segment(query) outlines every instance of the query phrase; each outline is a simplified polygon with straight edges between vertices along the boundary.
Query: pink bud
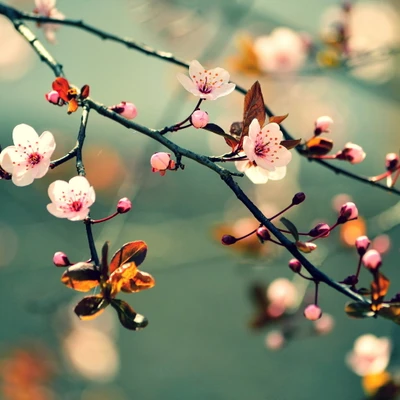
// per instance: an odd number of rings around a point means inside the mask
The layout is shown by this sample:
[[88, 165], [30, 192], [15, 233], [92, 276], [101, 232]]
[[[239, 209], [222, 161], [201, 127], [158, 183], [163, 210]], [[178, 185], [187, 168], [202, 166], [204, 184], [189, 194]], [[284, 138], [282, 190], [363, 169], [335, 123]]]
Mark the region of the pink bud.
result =
[[[60, 97], [58, 93], [58, 92], [53, 90], [45, 94], [45, 97], [47, 101], [53, 104], [58, 105], [62, 105], [63, 104], [63, 100]], [[61, 104], [60, 103], [61, 101]]]
[[389, 153], [386, 155], [385, 164], [386, 168], [388, 171], [392, 171], [395, 170], [399, 163], [399, 155], [395, 153]]
[[282, 348], [284, 346], [285, 342], [285, 338], [282, 332], [277, 330], [268, 333], [265, 338], [265, 346], [271, 350], [278, 350]]
[[315, 321], [314, 324], [314, 328], [317, 333], [322, 335], [323, 334], [327, 334], [331, 332], [334, 326], [334, 319], [331, 315], [324, 313], [321, 317], [321, 318]]
[[131, 210], [132, 204], [130, 200], [128, 198], [124, 197], [125, 198], [120, 199], [117, 205], [117, 212], [121, 214], [128, 212]]
[[302, 266], [300, 262], [296, 259], [291, 259], [289, 262], [289, 267], [293, 272], [298, 273], [300, 272]]
[[167, 169], [170, 169], [174, 167], [175, 163], [175, 162], [171, 160], [171, 155], [168, 153], [163, 152], [160, 152], [153, 154], [150, 161], [152, 167], [152, 171], [154, 172], [158, 172], [162, 175], [164, 175]]
[[263, 227], [261, 227], [257, 229], [256, 234], [258, 238], [261, 242], [262, 244], [264, 241], [268, 241], [270, 238], [270, 234], [267, 228]]
[[127, 119], [134, 119], [137, 115], [137, 109], [135, 105], [133, 103], [122, 101], [120, 104], [109, 107], [109, 109], [119, 114]]
[[314, 304], [310, 304], [312, 305], [307, 306], [304, 311], [304, 315], [307, 319], [311, 321], [315, 321], [322, 317], [322, 311], [320, 307]]
[[336, 154], [336, 158], [340, 160], [344, 160], [348, 161], [353, 164], [356, 164], [361, 162], [365, 159], [366, 155], [366, 154], [361, 147], [355, 144], [349, 142], [349, 143], [346, 144], [344, 149]]
[[313, 229], [312, 228], [308, 234], [312, 237], [325, 237], [329, 236], [330, 230], [330, 228], [328, 224], [324, 223], [318, 223]]
[[381, 256], [379, 252], [373, 249], [366, 252], [362, 259], [362, 261], [365, 267], [370, 270], [373, 271], [380, 267], [382, 263]]
[[53, 257], [53, 263], [58, 267], [63, 267], [70, 266], [71, 264], [66, 254], [62, 252], [56, 252]]
[[237, 242], [237, 240], [234, 236], [230, 235], [223, 235], [223, 237], [221, 239], [222, 244], [225, 245], [231, 245]]
[[367, 236], [361, 236], [357, 238], [355, 244], [357, 251], [360, 256], [363, 256], [366, 252], [371, 243], [371, 242]]
[[200, 110], [196, 110], [191, 116], [191, 121], [193, 126], [198, 129], [201, 128], [205, 127], [208, 123], [209, 121], [209, 117], [207, 112]]
[[306, 196], [303, 192], [298, 192], [300, 193], [296, 193], [292, 199], [292, 204], [295, 205], [301, 204], [304, 200], [305, 200]]
[[315, 122], [315, 129], [314, 134], [317, 135], [318, 135], [323, 132], [329, 132], [330, 125], [333, 124], [333, 121], [331, 117], [327, 116], [320, 116]]
[[341, 208], [339, 213], [339, 217], [337, 223], [339, 224], [347, 222], [349, 220], [356, 219], [358, 216], [358, 210], [356, 206], [353, 202], [346, 202]]

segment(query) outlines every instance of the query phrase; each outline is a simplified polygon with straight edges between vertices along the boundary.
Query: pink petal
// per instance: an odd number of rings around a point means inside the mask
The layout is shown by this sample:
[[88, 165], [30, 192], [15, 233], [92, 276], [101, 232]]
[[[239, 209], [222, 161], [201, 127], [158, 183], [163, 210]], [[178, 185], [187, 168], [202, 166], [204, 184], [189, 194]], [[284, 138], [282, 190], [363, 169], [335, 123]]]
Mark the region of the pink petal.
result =
[[0, 164], [2, 168], [6, 171], [10, 173], [12, 173], [14, 168], [13, 159], [14, 158], [12, 158], [15, 153], [16, 147], [14, 146], [8, 146], [1, 152], [0, 157]]
[[53, 134], [48, 131], [44, 131], [39, 138], [39, 152], [42, 156], [46, 152], [45, 157], [50, 159], [50, 158], [54, 151], [56, 146]]
[[61, 180], [57, 180], [49, 185], [48, 192], [49, 197], [52, 202], [56, 204], [65, 203], [61, 199], [63, 195], [67, 194], [69, 190], [69, 186], [67, 182]]
[[276, 171], [270, 171], [268, 172], [268, 176], [270, 180], [280, 180], [284, 178], [286, 174], [287, 170], [286, 166], [282, 167], [278, 167], [274, 170]]
[[81, 191], [84, 192], [88, 192], [91, 186], [86, 178], [82, 176], [75, 176], [69, 180], [69, 190], [74, 189], [75, 192]]
[[214, 89], [213, 90], [213, 91], [207, 95], [209, 100], [216, 100], [217, 98], [225, 96], [229, 94], [235, 90], [236, 85], [232, 83], [227, 83], [229, 84], [225, 84], [218, 88]]
[[87, 194], [86, 199], [86, 206], [89, 207], [94, 203], [96, 198], [94, 188], [92, 187], [91, 186]]
[[180, 72], [177, 76], [178, 81], [182, 84], [185, 89], [191, 93], [198, 96], [202, 94], [198, 89], [197, 86], [188, 76], [181, 73]]
[[269, 123], [262, 129], [262, 133], [264, 136], [268, 135], [268, 136], [273, 138], [274, 140], [276, 137], [276, 141], [281, 142], [283, 138], [283, 135], [278, 124], [276, 123]]
[[25, 146], [38, 142], [39, 137], [35, 130], [30, 126], [26, 124], [21, 124], [16, 126], [13, 130], [13, 135], [12, 133], [14, 145], [16, 146], [21, 145], [21, 146]]
[[12, 180], [15, 185], [18, 186], [23, 187], [21, 186], [26, 186], [32, 183], [34, 179], [33, 175], [31, 170], [30, 169], [25, 172], [26, 173], [14, 174], [12, 176]]
[[244, 139], [243, 144], [243, 148], [244, 152], [249, 159], [250, 161], [254, 161], [255, 157], [255, 144], [253, 140], [248, 136], [247, 135]]
[[254, 167], [248, 168], [245, 172], [246, 176], [255, 184], [263, 184], [267, 182], [269, 178], [267, 171], [263, 170], [257, 166], [252, 166]]
[[249, 168], [252, 166], [251, 162], [247, 161], [235, 161], [235, 165], [238, 171], [240, 172], [244, 172]]
[[196, 60], [192, 60], [189, 66], [189, 75], [191, 79], [193, 75], [199, 75], [200, 71], [203, 75], [205, 71], [205, 68]]
[[[230, 78], [230, 74], [225, 69], [218, 67], [208, 71], [211, 72], [211, 75], [214, 76], [217, 74], [218, 74], [217, 78], [219, 78], [220, 85], [223, 85], [228, 83]], [[222, 81], [222, 82], [220, 81], [221, 79]]]
[[[255, 142], [257, 136], [261, 130], [259, 122], [255, 117], [250, 124], [249, 129], [249, 138], [250, 138]], [[254, 149], [253, 150], [254, 152]]]
[[285, 166], [291, 161], [292, 157], [292, 153], [283, 146], [282, 147], [282, 148], [278, 150], [278, 151], [276, 154], [277, 160], [274, 156], [274, 161], [273, 165], [276, 167], [281, 167]]
[[32, 168], [32, 174], [35, 179], [38, 179], [43, 177], [48, 171], [50, 164], [50, 159], [42, 159], [39, 164]]
[[71, 221], [77, 221], [85, 219], [88, 215], [90, 210], [88, 209], [90, 208], [85, 208], [79, 211], [80, 212], [73, 213], [73, 215], [66, 217]]
[[268, 171], [275, 171], [275, 163], [271, 163], [271, 162], [268, 158], [255, 156], [254, 159], [254, 160], [258, 166]]

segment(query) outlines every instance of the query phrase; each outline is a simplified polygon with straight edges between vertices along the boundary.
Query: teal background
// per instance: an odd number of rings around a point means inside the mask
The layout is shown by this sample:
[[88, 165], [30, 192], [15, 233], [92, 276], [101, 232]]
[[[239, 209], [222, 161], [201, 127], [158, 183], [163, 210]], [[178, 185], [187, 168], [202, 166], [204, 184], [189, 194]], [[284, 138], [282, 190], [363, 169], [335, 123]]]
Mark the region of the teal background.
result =
[[[320, 304], [324, 311], [334, 315], [336, 326], [329, 336], [295, 339], [279, 352], [268, 351], [263, 343], [266, 330], [254, 332], [247, 327], [254, 310], [248, 296], [251, 282], [266, 283], [279, 276], [292, 277], [287, 267], [288, 255], [282, 252], [254, 261], [220, 245], [211, 233], [217, 224], [232, 222], [249, 214], [216, 175], [189, 160], [184, 160], [185, 170], [162, 177], [151, 172], [149, 160], [154, 151], [164, 151], [159, 145], [92, 112], [90, 116], [84, 152], [96, 147], [87, 166], [89, 177], [106, 171], [110, 153], [119, 155], [120, 173], [107, 188], [96, 190], [97, 198], [91, 214], [96, 219], [112, 212], [119, 198], [126, 196], [133, 200], [132, 212], [94, 229], [97, 245], [110, 239], [113, 251], [130, 240], [145, 240], [150, 248], [142, 268], [156, 277], [157, 285], [150, 291], [122, 297], [150, 319], [149, 327], [137, 333], [127, 331], [117, 325], [115, 337], [120, 363], [119, 371], [109, 383], [86, 379], [69, 368], [62, 351], [63, 341], [72, 328], [69, 313], [78, 296], [58, 282], [62, 271], [51, 264], [54, 252], [63, 251], [75, 262], [89, 257], [83, 224], [53, 218], [46, 210], [48, 185], [57, 178], [67, 180], [76, 173], [72, 164], [64, 165], [28, 187], [19, 188], [6, 181], [1, 181], [0, 242], [0, 349], [5, 358], [11, 349], [39, 340], [49, 347], [59, 368], [51, 386], [57, 399], [87, 399], [97, 390], [99, 399], [242, 399], [259, 400], [362, 399], [360, 380], [345, 365], [344, 358], [358, 336], [369, 332], [392, 337], [394, 349], [391, 367], [396, 368], [398, 327], [385, 320], [349, 320], [343, 312], [345, 298], [325, 286], [321, 287]], [[58, 0], [58, 8], [69, 17], [82, 19], [93, 25], [166, 51], [188, 60], [197, 58], [206, 66], [228, 66], [227, 58], [235, 53], [234, 36], [242, 30], [267, 34], [274, 26], [287, 25], [317, 35], [320, 16], [334, 0], [236, 1], [144, 2], [142, 8], [137, 1]], [[366, 176], [383, 172], [385, 154], [399, 149], [399, 72], [387, 83], [380, 85], [361, 81], [342, 71], [327, 70], [315, 76], [261, 79], [265, 100], [277, 114], [290, 114], [284, 126], [297, 137], [311, 135], [314, 119], [327, 113], [336, 120], [331, 132], [338, 148], [348, 141], [360, 144], [368, 154], [361, 165], [339, 165]], [[62, 27], [57, 34], [58, 45], [43, 43], [63, 65], [68, 79], [78, 86], [90, 84], [92, 98], [110, 106], [124, 100], [134, 102], [138, 108], [137, 122], [155, 128], [170, 125], [186, 117], [197, 101], [186, 94], [175, 78], [181, 68], [138, 53], [70, 27]], [[270, 210], [285, 208], [294, 193], [301, 190], [307, 194], [307, 201], [287, 215], [300, 227], [310, 228], [314, 220], [335, 221], [331, 200], [337, 193], [349, 193], [357, 204], [361, 215], [369, 220], [398, 203], [396, 196], [334, 174], [295, 155], [286, 179], [257, 188], [244, 178], [240, 180], [250, 197]], [[54, 133], [58, 144], [55, 156], [60, 156], [74, 145], [80, 119], [79, 111], [68, 117], [65, 108], [52, 107], [43, 99], [53, 80], [52, 71], [33, 56], [31, 67], [21, 79], [0, 81], [0, 139], [3, 147], [11, 144], [11, 131], [17, 124], [28, 123], [39, 133], [47, 129]], [[357, 260], [355, 252], [340, 246], [337, 234], [333, 234], [317, 251], [331, 252], [322, 269], [338, 280], [354, 272]], [[400, 276], [398, 269], [399, 242], [398, 213], [388, 218], [395, 226], [367, 224], [372, 237], [384, 229], [391, 236], [392, 247], [384, 257], [384, 271], [392, 280], [391, 294], [398, 292]], [[224, 144], [210, 133], [190, 129], [169, 136], [172, 140], [197, 152], [211, 154], [225, 151]], [[241, 117], [243, 96], [235, 93], [204, 106], [213, 121], [226, 127]], [[256, 79], [232, 72], [231, 79], [247, 88]], [[170, 37], [178, 18], [187, 22], [182, 36]], [[103, 324], [116, 324], [112, 310], [106, 310], [111, 316]], [[42, 33], [32, 24], [28, 24], [42, 40]], [[308, 321], [300, 321], [303, 330], [308, 331]], [[20, 6], [30, 11], [30, 2]], [[100, 322], [98, 330], [108, 329]]]

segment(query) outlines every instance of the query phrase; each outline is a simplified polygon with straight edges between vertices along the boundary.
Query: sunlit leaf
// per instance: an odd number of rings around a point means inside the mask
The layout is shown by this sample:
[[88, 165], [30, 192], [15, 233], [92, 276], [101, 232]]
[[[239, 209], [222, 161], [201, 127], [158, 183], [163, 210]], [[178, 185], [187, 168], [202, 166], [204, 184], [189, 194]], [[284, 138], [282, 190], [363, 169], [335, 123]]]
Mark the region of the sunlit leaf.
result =
[[64, 101], [68, 102], [69, 100], [67, 95], [69, 88], [70, 88], [69, 83], [65, 78], [59, 77], [53, 81], [52, 86], [53, 90], [57, 91], [59, 95]]
[[233, 137], [226, 137], [225, 135], [224, 139], [228, 146], [230, 146], [232, 151], [235, 151], [239, 142], [238, 140]]
[[95, 296], [88, 296], [83, 298], [75, 307], [74, 311], [79, 318], [83, 320], [87, 320], [92, 319], [98, 316], [100, 312], [102, 312], [109, 303], [104, 299], [102, 295], [97, 295]]
[[266, 116], [264, 106], [264, 101], [260, 85], [258, 81], [256, 81], [247, 93], [244, 100], [243, 130], [241, 136], [240, 142], [242, 143], [245, 136], [247, 136], [249, 131], [249, 127], [254, 118], [258, 120], [261, 127], [264, 125]]
[[75, 290], [80, 291], [86, 292], [90, 290], [99, 285], [100, 277], [100, 272], [91, 264], [83, 262], [80, 262], [71, 266], [66, 269], [61, 278], [61, 281], [67, 286]]
[[400, 303], [383, 303], [381, 308], [379, 311], [379, 315], [387, 319], [389, 319], [396, 323], [396, 324], [400, 324]]
[[90, 89], [88, 85], [84, 85], [81, 89], [80, 96], [81, 99], [86, 99], [89, 95]]
[[314, 243], [310, 242], [303, 242], [298, 240], [298, 241], [295, 242], [297, 249], [304, 253], [310, 253], [316, 249], [317, 247], [318, 246]]
[[115, 296], [119, 292], [120, 292], [123, 285], [128, 284], [131, 279], [134, 278], [138, 271], [136, 264], [133, 262], [129, 262], [119, 267], [111, 273], [110, 277], [110, 281], [112, 286], [112, 295]]
[[143, 262], [146, 256], [147, 252], [147, 246], [145, 242], [141, 241], [134, 241], [125, 244], [114, 254], [110, 263], [109, 268], [109, 272], [111, 273], [120, 266], [129, 262], [134, 262], [138, 266]]
[[349, 317], [356, 318], [362, 318], [371, 317], [375, 315], [375, 314], [371, 309], [371, 305], [367, 303], [361, 302], [350, 302], [345, 305], [345, 312], [347, 313]]
[[69, 100], [67, 113], [70, 114], [77, 111], [78, 107], [78, 103], [77, 103], [76, 99], [72, 98], [74, 99]]
[[121, 288], [122, 291], [125, 292], [129, 293], [143, 291], [141, 290], [149, 289], [155, 286], [155, 280], [151, 274], [141, 271], [137, 271], [137, 272], [134, 277], [132, 277], [129, 281], [124, 283]]
[[318, 136], [312, 138], [306, 142], [307, 150], [308, 148], [308, 153], [311, 155], [325, 155], [331, 151], [333, 147], [333, 141], [329, 139], [327, 139], [323, 137]]
[[282, 217], [280, 220], [290, 232], [296, 241], [300, 240], [299, 239], [299, 236], [298, 231], [295, 225], [290, 221], [286, 218]]
[[296, 139], [294, 140], [284, 140], [280, 142], [281, 145], [285, 147], [289, 150], [293, 149], [301, 143], [301, 139]]
[[[367, 395], [372, 396], [372, 399], [379, 400], [394, 400], [397, 398], [396, 393], [397, 390], [392, 380], [392, 376], [387, 371], [383, 371], [375, 374], [369, 374], [362, 377], [362, 386], [364, 391]], [[382, 396], [378, 393], [382, 390]], [[394, 386], [391, 388], [388, 386], [390, 385]], [[392, 393], [389, 392], [392, 391]]]
[[116, 299], [113, 299], [111, 303], [112, 307], [117, 311], [119, 319], [122, 325], [126, 328], [132, 330], [139, 330], [145, 328], [148, 324], [147, 318], [140, 314], [136, 313], [130, 305], [124, 301]]
[[275, 123], [280, 124], [287, 118], [289, 114], [288, 114], [280, 116], [274, 115], [270, 117], [269, 118], [269, 123]]
[[385, 295], [386, 295], [390, 285], [390, 281], [380, 272], [376, 272], [374, 276], [374, 280], [371, 284], [371, 290], [372, 310], [377, 311], [381, 309], [383, 300]]

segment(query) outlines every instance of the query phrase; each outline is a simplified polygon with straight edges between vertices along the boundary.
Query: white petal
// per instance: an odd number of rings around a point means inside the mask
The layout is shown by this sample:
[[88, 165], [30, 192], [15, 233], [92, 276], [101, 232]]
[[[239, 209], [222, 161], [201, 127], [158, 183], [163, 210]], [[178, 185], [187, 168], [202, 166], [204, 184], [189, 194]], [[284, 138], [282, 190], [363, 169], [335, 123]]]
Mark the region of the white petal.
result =
[[93, 187], [90, 187], [89, 191], [88, 192], [86, 197], [87, 201], [86, 206], [89, 207], [95, 202], [96, 197], [95, 192]]
[[225, 84], [218, 88], [212, 90], [212, 92], [208, 94], [209, 98], [207, 99], [212, 100], [216, 100], [217, 98], [225, 96], [229, 94], [235, 90], [236, 85], [232, 83], [227, 83], [229, 84]]
[[77, 212], [73, 213], [73, 215], [69, 216], [68, 217], [69, 220], [73, 221], [77, 221], [85, 219], [88, 215], [90, 211], [89, 208], [85, 208]]
[[256, 140], [256, 136], [258, 135], [261, 130], [259, 121], [255, 118], [254, 118], [250, 124], [249, 129], [249, 137], [254, 141]]
[[69, 184], [66, 182], [61, 180], [57, 180], [49, 185], [48, 192], [48, 194], [52, 202], [57, 204], [62, 203], [63, 203], [62, 198], [69, 190]]
[[263, 170], [258, 167], [254, 166], [246, 170], [246, 172], [245, 172], [247, 176], [253, 183], [258, 184], [263, 184], [267, 182], [268, 180], [268, 174], [266, 174], [264, 170]]
[[255, 144], [253, 140], [249, 137], [247, 135], [244, 139], [243, 144], [243, 149], [246, 155], [250, 161], [254, 161], [255, 157]]
[[230, 76], [230, 74], [225, 69], [218, 67], [208, 71], [209, 72], [211, 72], [211, 76], [217, 78], [220, 85], [223, 85], [229, 82]]
[[13, 130], [13, 141], [15, 145], [16, 146], [20, 145], [23, 146], [27, 146], [27, 144], [30, 144], [38, 142], [38, 135], [34, 129], [28, 125], [26, 124], [21, 124], [16, 126]]
[[90, 185], [88, 181], [85, 177], [81, 176], [75, 176], [69, 180], [69, 190], [73, 189], [76, 192], [81, 191], [86, 193], [90, 190]]
[[47, 208], [48, 212], [56, 217], [61, 218], [66, 218], [67, 213], [57, 207], [56, 204], [52, 203], [51, 203], [47, 205]]
[[261, 157], [255, 156], [254, 162], [255, 161], [257, 165], [263, 169], [270, 171], [275, 171], [275, 163], [270, 163], [272, 162], [268, 159], [264, 157]]
[[25, 173], [15, 174], [12, 175], [12, 179], [13, 183], [17, 186], [26, 186], [32, 183], [34, 179], [33, 175], [31, 170], [27, 170]]
[[235, 161], [235, 165], [239, 172], [245, 172], [246, 170], [252, 166], [251, 162], [250, 162], [246, 160], [244, 161]]
[[278, 167], [274, 170], [276, 171], [268, 171], [268, 176], [270, 180], [280, 180], [284, 178], [286, 174], [287, 170], [286, 166], [282, 167]]
[[267, 135], [274, 138], [275, 140], [275, 137], [278, 142], [281, 142], [283, 138], [283, 135], [278, 124], [276, 123], [269, 123], [262, 129], [262, 133], [265, 137]]
[[200, 71], [203, 75], [205, 71], [205, 68], [196, 60], [194, 60], [190, 62], [189, 69], [189, 75], [192, 80], [192, 78], [195, 74], [196, 76], [200, 74]]
[[14, 168], [13, 159], [13, 155], [15, 154], [15, 150], [16, 150], [15, 146], [8, 146], [1, 152], [0, 157], [0, 164], [3, 169], [7, 172], [12, 173]]
[[[180, 72], [177, 76], [178, 81], [182, 84], [185, 89], [191, 93], [195, 94], [195, 95], [199, 95], [201, 94], [199, 91], [197, 86], [188, 76], [181, 73]], [[200, 94], [196, 94], [198, 92]]]
[[46, 152], [45, 156], [46, 158], [50, 158], [53, 153], [55, 149], [56, 145], [53, 134], [48, 131], [46, 131], [42, 133], [42, 134], [39, 138], [39, 152], [42, 156]]
[[42, 178], [48, 171], [50, 164], [50, 160], [48, 159], [44, 159], [40, 161], [40, 163], [35, 166], [32, 170], [33, 177], [36, 179]]
[[292, 157], [292, 153], [283, 146], [282, 147], [282, 148], [278, 150], [277, 154], [276, 152], [276, 157], [274, 157], [274, 161], [273, 165], [277, 167], [281, 167], [285, 166], [291, 161]]

